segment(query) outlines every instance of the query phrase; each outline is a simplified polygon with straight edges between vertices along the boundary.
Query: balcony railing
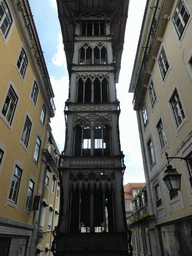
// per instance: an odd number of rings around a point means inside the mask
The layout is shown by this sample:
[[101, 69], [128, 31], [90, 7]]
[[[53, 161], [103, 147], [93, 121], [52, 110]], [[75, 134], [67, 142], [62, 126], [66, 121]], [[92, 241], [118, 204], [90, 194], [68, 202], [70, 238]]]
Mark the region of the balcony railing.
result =
[[127, 221], [129, 225], [144, 218], [148, 216], [147, 204], [146, 204], [143, 206], [135, 212], [130, 216], [128, 217]]

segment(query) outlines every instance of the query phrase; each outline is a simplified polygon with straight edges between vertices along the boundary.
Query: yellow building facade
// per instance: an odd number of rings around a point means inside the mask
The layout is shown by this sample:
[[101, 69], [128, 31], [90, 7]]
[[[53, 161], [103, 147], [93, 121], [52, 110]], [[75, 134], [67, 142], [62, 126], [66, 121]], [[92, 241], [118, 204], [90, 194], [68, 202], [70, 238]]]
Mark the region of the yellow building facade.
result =
[[0, 74], [1, 78], [0, 87], [0, 250], [5, 251], [5, 255], [34, 255], [36, 248], [36, 241], [39, 223], [40, 205], [42, 198], [43, 185], [46, 166], [46, 159], [42, 150], [45, 148], [45, 143], [48, 130], [50, 130], [49, 126], [50, 118], [54, 116], [54, 105], [53, 98], [54, 96], [41, 48], [28, 2], [27, 0], [20, 1], [0, 0]]
[[61, 187], [60, 182], [60, 178], [58, 170], [59, 160], [59, 151], [56, 144], [51, 131], [50, 126], [47, 130], [46, 139], [44, 148], [42, 152], [43, 154], [43, 159], [42, 170], [43, 170], [40, 183], [42, 184], [42, 193], [40, 207], [39, 224], [38, 235], [38, 239], [37, 243], [36, 250], [37, 255], [45, 255], [49, 256], [53, 255], [51, 251], [52, 244], [53, 238], [53, 233], [55, 232], [58, 222], [59, 218], [60, 198], [60, 191]]
[[[192, 142], [192, 58], [192, 2], [188, 0], [179, 0], [161, 1], [148, 0], [146, 6], [133, 72], [129, 91], [134, 93], [134, 108], [137, 112], [138, 123], [146, 181], [146, 186], [148, 198], [148, 214], [156, 218], [149, 223], [149, 233], [151, 241], [151, 246], [153, 255], [192, 255], [192, 249], [191, 243], [192, 221]], [[165, 181], [165, 176], [174, 178], [173, 186], [175, 186], [175, 176], [181, 179], [181, 186], [178, 190], [174, 187], [167, 187]], [[149, 255], [142, 252], [134, 250], [135, 255]], [[168, 167], [168, 163], [165, 155], [166, 151], [168, 154], [168, 160], [172, 168]]]

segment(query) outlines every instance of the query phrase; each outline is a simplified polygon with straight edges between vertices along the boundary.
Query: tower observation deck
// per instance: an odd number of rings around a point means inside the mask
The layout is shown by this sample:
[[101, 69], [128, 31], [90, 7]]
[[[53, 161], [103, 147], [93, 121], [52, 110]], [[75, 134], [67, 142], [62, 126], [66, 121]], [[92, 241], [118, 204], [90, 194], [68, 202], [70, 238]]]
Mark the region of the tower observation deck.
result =
[[57, 0], [58, 10], [69, 76], [69, 97], [65, 103], [66, 137], [64, 150], [60, 157], [61, 197], [60, 218], [57, 233], [54, 242], [54, 250], [57, 255], [70, 256], [74, 255], [83, 256], [87, 255], [96, 256], [109, 255], [113, 256], [128, 255], [127, 246], [127, 230], [124, 205], [123, 178], [125, 167], [123, 163], [123, 155], [120, 147], [119, 130], [119, 116], [120, 112], [119, 103], [116, 96], [116, 85], [118, 81], [128, 8], [129, 0]]

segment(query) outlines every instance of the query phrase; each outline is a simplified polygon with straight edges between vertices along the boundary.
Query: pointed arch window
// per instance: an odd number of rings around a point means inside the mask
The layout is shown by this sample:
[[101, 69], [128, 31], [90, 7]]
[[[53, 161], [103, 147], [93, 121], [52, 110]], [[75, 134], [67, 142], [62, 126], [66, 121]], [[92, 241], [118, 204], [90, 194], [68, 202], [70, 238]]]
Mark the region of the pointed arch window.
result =
[[85, 83], [85, 87], [84, 100], [85, 103], [90, 103], [91, 101], [91, 90], [92, 84], [90, 78], [88, 78]]
[[94, 49], [94, 64], [107, 64], [107, 51], [105, 47], [103, 46], [102, 48], [96, 47]]
[[83, 46], [80, 48], [79, 54], [80, 54], [79, 60], [80, 64], [92, 64], [92, 48], [89, 46], [88, 48]]
[[107, 78], [104, 78], [100, 79], [96, 77], [93, 81], [89, 78], [88, 77], [85, 81], [81, 78], [80, 77], [77, 83], [77, 102], [80, 103], [107, 103], [108, 101], [108, 82]]
[[102, 47], [101, 50], [101, 64], [106, 64], [107, 62], [107, 51], [105, 47]]
[[85, 49], [86, 48], [82, 47], [80, 49], [80, 64], [85, 64]]
[[88, 47], [86, 51], [86, 64], [92, 64], [92, 48], [90, 47]]
[[102, 101], [103, 103], [107, 103], [108, 101], [108, 95], [107, 97], [108, 93], [108, 81], [105, 77], [102, 81]]
[[99, 64], [100, 62], [100, 52], [98, 47], [95, 47], [94, 50], [94, 64]]
[[94, 101], [95, 103], [100, 102], [101, 102], [101, 84], [98, 78], [97, 77], [94, 81]]

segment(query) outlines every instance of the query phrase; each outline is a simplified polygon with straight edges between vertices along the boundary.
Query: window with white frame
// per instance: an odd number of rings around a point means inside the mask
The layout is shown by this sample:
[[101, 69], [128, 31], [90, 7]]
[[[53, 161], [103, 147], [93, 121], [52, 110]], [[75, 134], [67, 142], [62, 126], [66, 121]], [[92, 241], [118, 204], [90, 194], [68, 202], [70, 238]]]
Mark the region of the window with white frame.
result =
[[57, 187], [57, 190], [56, 197], [59, 198], [60, 192], [60, 191]]
[[152, 108], [157, 98], [154, 85], [153, 81], [152, 79], [149, 85], [149, 95], [151, 103]]
[[48, 205], [46, 201], [44, 199], [42, 202], [41, 211], [39, 225], [42, 229], [43, 228], [45, 224], [45, 220], [46, 214], [47, 210], [46, 212], [46, 207], [48, 207]]
[[162, 150], [166, 145], [167, 143], [167, 141], [163, 125], [162, 120], [160, 119], [156, 127], [157, 127], [158, 135], [159, 133], [159, 138]]
[[39, 159], [41, 145], [41, 141], [39, 137], [40, 136], [37, 136], [36, 141], [34, 155], [34, 159], [37, 163]]
[[49, 186], [50, 174], [50, 172], [47, 168], [45, 176], [45, 185]]
[[173, 16], [173, 23], [179, 38], [180, 39], [183, 33], [189, 19], [190, 15], [189, 11], [188, 11], [186, 6], [183, 0], [179, 0], [176, 6]]
[[52, 183], [51, 188], [51, 190], [54, 194], [56, 182], [56, 177], [57, 176], [53, 175]]
[[25, 122], [21, 138], [21, 140], [27, 149], [28, 145], [29, 139], [31, 131], [32, 125], [32, 124], [28, 116], [26, 116]]
[[192, 186], [192, 152], [190, 152], [190, 154], [185, 158], [187, 162], [186, 161], [189, 173], [189, 177], [191, 188]]
[[170, 103], [172, 108], [176, 123], [177, 127], [181, 124], [185, 117], [185, 115], [181, 102], [179, 95], [177, 91], [177, 89], [175, 89], [173, 94], [170, 100]]
[[22, 174], [22, 171], [16, 164], [12, 178], [11, 184], [9, 192], [9, 196], [8, 197], [9, 201], [10, 201], [16, 204], [18, 199], [18, 197], [20, 186]]
[[28, 187], [27, 195], [26, 204], [26, 209], [30, 211], [32, 207], [32, 203], [34, 191], [35, 184], [34, 181], [30, 179]]
[[46, 108], [44, 104], [43, 105], [41, 110], [40, 121], [44, 126], [46, 114]]
[[49, 209], [48, 221], [47, 230], [51, 230], [52, 222], [53, 212], [54, 210], [52, 206], [50, 206]]
[[33, 103], [35, 107], [36, 105], [38, 96], [39, 90], [38, 86], [36, 82], [37, 81], [34, 81], [31, 93], [31, 96], [30, 96]]
[[1, 148], [0, 151], [0, 165], [2, 163], [4, 152]]
[[6, 38], [10, 29], [11, 26], [13, 22], [11, 14], [7, 4], [5, 0], [1, 0], [0, 3], [0, 28], [4, 37]]
[[159, 207], [162, 203], [160, 189], [160, 187], [158, 183], [154, 185], [155, 198], [156, 202], [156, 206]]
[[8, 123], [11, 125], [12, 123], [16, 108], [18, 101], [18, 97], [14, 90], [12, 86], [10, 84], [10, 87], [6, 98], [5, 101], [2, 111], [3, 116], [7, 119]]
[[149, 155], [150, 165], [153, 165], [155, 162], [155, 156], [153, 144], [151, 139], [150, 138], [147, 144], [148, 153]]
[[169, 63], [165, 52], [164, 47], [162, 47], [158, 58], [158, 63], [161, 75], [163, 80], [164, 80], [165, 77], [168, 71], [169, 67]]
[[58, 210], [55, 210], [54, 219], [54, 229], [57, 227], [58, 223], [59, 214]]
[[148, 121], [148, 117], [147, 112], [145, 105], [144, 104], [141, 111], [142, 113], [143, 122], [144, 126], [146, 125]]
[[26, 72], [28, 64], [28, 59], [25, 51], [22, 47], [18, 60], [17, 61], [17, 67], [20, 74], [23, 79], [24, 79]]

